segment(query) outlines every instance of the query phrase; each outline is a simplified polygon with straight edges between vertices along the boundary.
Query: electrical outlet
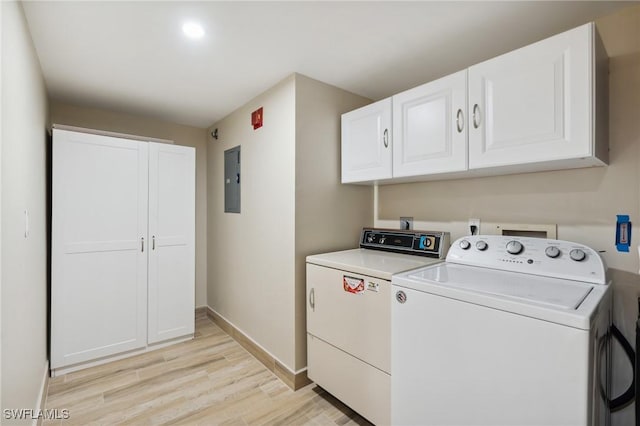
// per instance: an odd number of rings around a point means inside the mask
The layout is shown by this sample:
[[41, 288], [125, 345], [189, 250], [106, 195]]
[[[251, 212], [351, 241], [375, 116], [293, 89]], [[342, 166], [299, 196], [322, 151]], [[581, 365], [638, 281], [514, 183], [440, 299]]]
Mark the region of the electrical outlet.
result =
[[470, 218], [468, 221], [468, 230], [467, 230], [469, 235], [479, 235], [480, 233], [480, 219], [478, 218]]
[[403, 230], [413, 230], [413, 217], [400, 217], [400, 229]]

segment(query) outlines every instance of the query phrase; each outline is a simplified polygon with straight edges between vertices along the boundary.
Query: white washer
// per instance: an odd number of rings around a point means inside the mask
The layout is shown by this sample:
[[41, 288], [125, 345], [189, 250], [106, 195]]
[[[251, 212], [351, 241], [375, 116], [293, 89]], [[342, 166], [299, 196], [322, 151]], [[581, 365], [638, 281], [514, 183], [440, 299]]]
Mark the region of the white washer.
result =
[[600, 395], [609, 395], [609, 328], [611, 312], [611, 292], [606, 277], [606, 267], [597, 252], [583, 245], [564, 241], [500, 236], [472, 236], [457, 240], [450, 249], [445, 263], [394, 275], [392, 302], [392, 425], [604, 425], [609, 423], [609, 414]]
[[361, 415], [374, 423], [382, 425], [390, 423], [391, 315], [391, 278], [393, 274], [441, 262], [449, 245], [449, 234], [440, 232], [383, 230], [366, 228], [362, 234], [359, 249], [307, 256], [307, 357], [309, 378], [325, 389]]

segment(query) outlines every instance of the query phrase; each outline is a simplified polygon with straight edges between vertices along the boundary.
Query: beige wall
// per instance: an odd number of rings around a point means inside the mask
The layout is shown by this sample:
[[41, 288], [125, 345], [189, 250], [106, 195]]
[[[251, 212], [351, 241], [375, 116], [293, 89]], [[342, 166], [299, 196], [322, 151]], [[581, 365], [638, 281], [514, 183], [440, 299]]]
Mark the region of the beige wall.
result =
[[[207, 294], [209, 306], [254, 340], [289, 369], [294, 365], [294, 327], [292, 308], [294, 301], [294, 231], [295, 209], [294, 202], [295, 180], [295, 82], [292, 75], [214, 125], [218, 130], [219, 140], [210, 140], [208, 150], [208, 290]], [[241, 213], [224, 213], [224, 150], [241, 145]], [[254, 131], [250, 123], [251, 111], [264, 107], [264, 126]]]
[[[361, 226], [372, 225], [372, 188], [340, 185], [340, 114], [370, 102], [366, 99], [295, 73], [213, 126], [218, 129], [220, 139], [210, 143], [208, 159], [209, 188], [208, 224], [209, 236], [209, 274], [208, 297], [210, 307], [224, 317], [270, 353], [292, 372], [298, 372], [306, 367], [305, 257], [309, 254], [356, 247]], [[241, 214], [224, 213], [224, 151], [241, 144]], [[250, 113], [261, 106], [264, 110], [264, 127], [254, 131], [250, 124]]]
[[207, 152], [207, 130], [148, 118], [99, 109], [70, 105], [53, 101], [51, 105], [51, 122], [55, 124], [62, 124], [88, 128], [170, 140], [179, 145], [195, 147], [196, 151], [196, 254], [195, 258], [196, 266], [196, 307], [206, 306], [207, 258], [206, 226], [207, 192], [207, 164], [206, 160]]
[[[21, 5], [15, 2], [2, 2], [2, 84], [2, 88], [1, 223], [1, 271], [0, 294], [2, 319], [1, 340], [2, 352], [1, 367], [2, 408], [35, 409], [40, 407], [39, 397], [47, 368], [47, 306], [47, 244], [48, 240], [47, 217], [47, 98], [40, 66], [26, 24]], [[29, 236], [25, 238], [24, 209], [29, 211]]]
[[341, 114], [367, 104], [370, 100], [298, 74], [296, 78], [296, 120], [295, 253], [296, 260], [295, 267], [296, 313], [295, 319], [296, 357], [295, 370], [306, 367], [306, 256], [314, 254], [356, 247], [362, 227], [373, 225], [373, 215], [371, 210], [373, 190], [368, 186], [341, 185], [340, 122]]

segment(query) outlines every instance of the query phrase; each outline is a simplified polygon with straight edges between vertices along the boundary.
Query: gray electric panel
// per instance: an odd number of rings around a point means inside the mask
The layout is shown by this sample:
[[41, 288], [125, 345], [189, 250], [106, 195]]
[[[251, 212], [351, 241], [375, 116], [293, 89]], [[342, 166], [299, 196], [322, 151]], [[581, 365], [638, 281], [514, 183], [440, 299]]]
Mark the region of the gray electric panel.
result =
[[241, 179], [240, 145], [231, 149], [225, 151], [224, 156], [225, 201], [225, 212], [240, 213], [240, 201], [241, 187], [240, 183]]

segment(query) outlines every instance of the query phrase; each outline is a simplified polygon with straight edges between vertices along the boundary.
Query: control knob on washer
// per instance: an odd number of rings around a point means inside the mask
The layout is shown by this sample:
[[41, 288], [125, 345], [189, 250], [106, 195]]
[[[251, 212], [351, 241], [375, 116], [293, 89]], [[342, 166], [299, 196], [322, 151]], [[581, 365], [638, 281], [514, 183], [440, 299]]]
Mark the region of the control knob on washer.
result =
[[488, 247], [488, 244], [484, 241], [481, 240], [476, 243], [476, 248], [481, 251], [485, 251]]
[[574, 249], [570, 251], [570, 258], [575, 261], [582, 261], [586, 258], [586, 254], [583, 250], [579, 249]]
[[560, 254], [561, 253], [557, 246], [550, 246], [545, 249], [545, 253], [548, 257], [553, 258], [557, 258]]
[[506, 249], [509, 254], [516, 255], [522, 252], [523, 250], [523, 245], [518, 241], [511, 241], [507, 243], [506, 248]]
[[464, 250], [468, 250], [469, 249], [471, 245], [469, 241], [467, 240], [461, 240], [459, 244], [460, 248]]

